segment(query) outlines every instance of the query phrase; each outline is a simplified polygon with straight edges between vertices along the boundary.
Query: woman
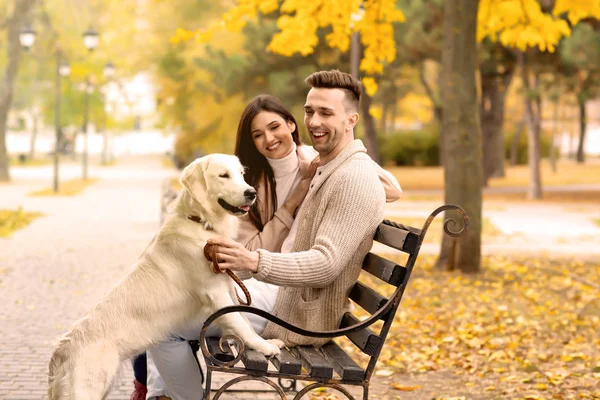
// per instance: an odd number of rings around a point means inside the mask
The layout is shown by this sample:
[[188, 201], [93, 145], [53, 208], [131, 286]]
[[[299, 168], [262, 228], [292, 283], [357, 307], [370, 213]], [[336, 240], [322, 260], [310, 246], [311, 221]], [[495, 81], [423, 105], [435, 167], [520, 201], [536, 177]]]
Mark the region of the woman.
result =
[[[275, 96], [261, 95], [253, 99], [244, 110], [238, 128], [235, 152], [242, 164], [248, 168], [245, 178], [248, 183], [257, 189], [257, 200], [242, 221], [237, 240], [250, 250], [261, 248], [274, 252], [288, 252], [292, 249], [281, 248], [284, 241], [288, 236], [297, 210], [308, 191], [310, 182], [318, 166], [318, 153], [310, 147], [301, 144], [296, 121], [292, 115]], [[197, 340], [203, 321], [176, 332], [177, 338], [163, 343], [149, 350], [148, 385], [148, 398], [169, 399], [153, 364], [159, 369], [173, 397], [185, 399], [197, 397], [201, 390], [202, 377], [186, 340]], [[245, 283], [252, 295], [252, 306], [271, 311], [276, 299], [278, 287], [249, 278]], [[378, 173], [386, 191], [387, 201], [397, 200], [402, 192], [395, 178], [377, 165]], [[253, 315], [246, 315], [259, 335], [266, 327], [266, 320]]]

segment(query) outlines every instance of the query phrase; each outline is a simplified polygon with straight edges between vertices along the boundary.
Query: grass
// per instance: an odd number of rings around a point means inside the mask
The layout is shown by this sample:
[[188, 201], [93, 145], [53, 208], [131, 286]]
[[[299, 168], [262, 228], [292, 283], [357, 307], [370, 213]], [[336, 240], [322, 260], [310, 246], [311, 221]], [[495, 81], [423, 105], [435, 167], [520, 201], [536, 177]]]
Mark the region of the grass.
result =
[[600, 227], [600, 219], [593, 219], [592, 221], [596, 226]]
[[161, 158], [161, 164], [163, 168], [167, 169], [171, 169], [175, 168], [175, 165], [171, 157], [165, 156]]
[[32, 158], [34, 159], [27, 158], [24, 162], [20, 162], [18, 159], [10, 157], [9, 161], [9, 165], [12, 167], [28, 167], [43, 166], [48, 165], [52, 163], [52, 159], [47, 157], [41, 158]]
[[116, 159], [112, 159], [106, 162], [102, 162], [98, 163], [99, 166], [104, 167], [111, 167], [117, 165], [117, 161]]
[[172, 188], [175, 192], [179, 192], [182, 188], [179, 178], [172, 178], [171, 182], [171, 186]]
[[54, 189], [51, 187], [28, 193], [29, 196], [74, 196], [80, 194], [85, 188], [99, 180], [96, 178], [92, 178], [85, 180], [79, 179], [75, 179], [59, 183], [59, 191], [54, 193]]
[[43, 215], [38, 212], [24, 212], [21, 206], [16, 210], [8, 210], [4, 209], [0, 210], [0, 237], [8, 237], [14, 232], [19, 229], [23, 228], [30, 224], [35, 219]]
[[[557, 172], [553, 174], [549, 160], [542, 160], [541, 165], [542, 185], [594, 184], [600, 184], [600, 163], [577, 164], [570, 161], [563, 161], [558, 163]], [[443, 189], [444, 185], [444, 176], [442, 167], [406, 167], [388, 166], [385, 168], [394, 175], [405, 190], [413, 190]], [[516, 166], [506, 166], [506, 176], [503, 178], [494, 178], [489, 181], [489, 187], [527, 187], [529, 184], [529, 168], [526, 164]]]

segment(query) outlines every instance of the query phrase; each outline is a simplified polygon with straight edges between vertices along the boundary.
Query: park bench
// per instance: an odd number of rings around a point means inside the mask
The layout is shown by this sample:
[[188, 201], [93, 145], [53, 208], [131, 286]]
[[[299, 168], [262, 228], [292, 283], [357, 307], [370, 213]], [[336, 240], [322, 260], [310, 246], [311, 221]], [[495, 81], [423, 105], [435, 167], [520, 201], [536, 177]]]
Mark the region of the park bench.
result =
[[[354, 399], [350, 392], [341, 385], [354, 385], [363, 387], [363, 399], [368, 399], [369, 382], [384, 344], [403, 294], [409, 280], [423, 240], [429, 226], [438, 213], [454, 209], [462, 215], [464, 224], [460, 231], [450, 231], [449, 224], [457, 222], [449, 218], [444, 224], [444, 231], [452, 237], [460, 236], [468, 227], [468, 217], [463, 209], [454, 205], [445, 205], [436, 209], [429, 217], [421, 229], [399, 224], [386, 220], [379, 225], [373, 240], [409, 255], [404, 266], [373, 253], [367, 253], [362, 266], [363, 270], [394, 288], [393, 294], [387, 299], [383, 294], [359, 281], [354, 285], [349, 294], [350, 299], [371, 315], [363, 320], [351, 313], [345, 313], [338, 330], [324, 332], [311, 332], [292, 325], [269, 313], [249, 306], [236, 305], [224, 308], [211, 315], [203, 326], [200, 338], [200, 345], [206, 364], [205, 400], [209, 400], [211, 395], [211, 379], [214, 372], [235, 374], [239, 375], [225, 383], [215, 393], [214, 400], [218, 399], [228, 388], [237, 383], [250, 380], [261, 381], [272, 387], [281, 399], [286, 399], [286, 391], [295, 391], [295, 381], [313, 381], [298, 392], [293, 399], [300, 399], [304, 394], [321, 387], [329, 387], [337, 390], [349, 398]], [[367, 367], [363, 368], [333, 340], [318, 349], [311, 346], [302, 346], [281, 349], [281, 355], [269, 359], [257, 351], [245, 349], [240, 339], [234, 336], [218, 338], [206, 337], [208, 326], [219, 317], [230, 312], [246, 312], [261, 316], [298, 334], [311, 337], [330, 338], [345, 336], [369, 358]], [[383, 321], [379, 330], [373, 326], [377, 321]], [[282, 382], [293, 382], [286, 385]]]

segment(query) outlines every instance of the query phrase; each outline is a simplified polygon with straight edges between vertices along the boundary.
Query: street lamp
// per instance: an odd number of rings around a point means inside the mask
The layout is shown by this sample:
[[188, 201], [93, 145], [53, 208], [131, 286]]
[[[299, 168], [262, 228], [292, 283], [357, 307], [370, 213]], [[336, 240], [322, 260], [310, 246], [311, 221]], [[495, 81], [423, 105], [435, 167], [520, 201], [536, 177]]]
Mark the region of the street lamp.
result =
[[[93, 87], [91, 86], [89, 74], [86, 78], [84, 122], [84, 143], [83, 156], [82, 177], [85, 181], [87, 179], [88, 161], [88, 125], [89, 103], [89, 96], [93, 91]], [[83, 34], [83, 43], [90, 53], [97, 48], [99, 41], [99, 34], [91, 25]]]
[[32, 29], [30, 25], [27, 25], [22, 28], [19, 33], [19, 40], [22, 47], [27, 51], [32, 47], [35, 42], [37, 34], [37, 32], [36, 31]]
[[96, 49], [99, 43], [99, 34], [94, 28], [90, 26], [83, 34], [83, 38], [85, 47], [91, 52]]
[[55, 135], [56, 141], [54, 155], [54, 192], [58, 192], [59, 188], [59, 173], [58, 169], [59, 163], [59, 154], [61, 147], [61, 138], [62, 138], [60, 117], [61, 105], [61, 84], [62, 78], [66, 77], [70, 74], [71, 70], [68, 60], [62, 59], [62, 55], [60, 50], [56, 50], [56, 74], [55, 97]]

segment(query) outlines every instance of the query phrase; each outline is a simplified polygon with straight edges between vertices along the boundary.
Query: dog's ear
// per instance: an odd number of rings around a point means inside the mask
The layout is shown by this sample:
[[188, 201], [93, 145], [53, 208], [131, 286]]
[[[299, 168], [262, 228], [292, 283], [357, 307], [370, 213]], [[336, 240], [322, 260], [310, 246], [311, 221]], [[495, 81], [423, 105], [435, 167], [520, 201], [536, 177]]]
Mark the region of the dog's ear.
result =
[[197, 202], [202, 202], [206, 194], [206, 183], [205, 172], [207, 167], [208, 161], [205, 156], [193, 161], [183, 171], [180, 180], [182, 185]]

